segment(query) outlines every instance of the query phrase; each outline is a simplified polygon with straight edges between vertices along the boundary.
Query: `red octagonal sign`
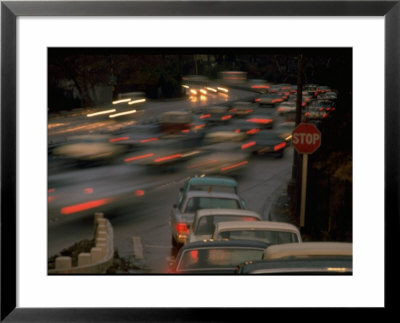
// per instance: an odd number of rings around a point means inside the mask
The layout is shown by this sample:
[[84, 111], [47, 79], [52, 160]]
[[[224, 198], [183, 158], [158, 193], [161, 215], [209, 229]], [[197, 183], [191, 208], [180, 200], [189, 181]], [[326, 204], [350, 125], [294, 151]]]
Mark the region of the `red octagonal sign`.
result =
[[292, 142], [294, 147], [299, 153], [304, 154], [311, 154], [315, 152], [319, 148], [321, 144], [321, 132], [317, 129], [315, 125], [306, 123], [300, 123], [294, 130], [292, 134]]

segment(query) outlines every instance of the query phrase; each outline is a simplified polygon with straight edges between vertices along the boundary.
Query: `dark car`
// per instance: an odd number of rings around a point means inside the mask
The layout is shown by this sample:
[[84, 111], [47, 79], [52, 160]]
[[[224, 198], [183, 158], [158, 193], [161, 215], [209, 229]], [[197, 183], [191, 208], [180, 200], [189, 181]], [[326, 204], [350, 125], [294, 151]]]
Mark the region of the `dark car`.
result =
[[260, 241], [237, 240], [233, 241], [223, 240], [205, 240], [203, 241], [198, 241], [186, 244], [180, 249], [174, 262], [171, 266], [170, 273], [183, 274], [234, 274], [238, 265], [247, 261], [254, 260], [261, 260], [265, 249], [270, 245]]
[[283, 139], [280, 132], [274, 131], [264, 130], [257, 133], [253, 136], [248, 144], [253, 154], [258, 155], [273, 155], [279, 158], [283, 157], [284, 152], [288, 145], [288, 140]]
[[283, 275], [352, 275], [352, 258], [343, 256], [344, 257], [331, 257], [319, 258], [283, 259], [269, 260], [249, 261], [241, 264], [237, 267], [236, 274], [242, 274]]

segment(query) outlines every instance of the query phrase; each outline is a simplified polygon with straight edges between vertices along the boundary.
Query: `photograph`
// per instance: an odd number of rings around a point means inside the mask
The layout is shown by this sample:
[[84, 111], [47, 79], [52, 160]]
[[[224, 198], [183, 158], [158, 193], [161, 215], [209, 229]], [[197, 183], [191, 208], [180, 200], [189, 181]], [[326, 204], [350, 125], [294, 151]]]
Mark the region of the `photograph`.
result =
[[197, 47], [47, 47], [47, 275], [353, 275], [353, 47]]

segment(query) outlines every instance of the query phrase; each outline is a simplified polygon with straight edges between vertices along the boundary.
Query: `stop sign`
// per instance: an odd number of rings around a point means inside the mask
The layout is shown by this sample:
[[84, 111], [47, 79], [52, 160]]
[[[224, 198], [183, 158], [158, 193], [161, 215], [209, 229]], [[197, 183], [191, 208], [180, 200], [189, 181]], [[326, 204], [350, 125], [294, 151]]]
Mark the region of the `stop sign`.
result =
[[321, 132], [317, 129], [315, 125], [306, 123], [300, 123], [294, 130], [292, 134], [292, 142], [294, 147], [299, 153], [304, 154], [312, 154], [318, 149], [321, 144]]

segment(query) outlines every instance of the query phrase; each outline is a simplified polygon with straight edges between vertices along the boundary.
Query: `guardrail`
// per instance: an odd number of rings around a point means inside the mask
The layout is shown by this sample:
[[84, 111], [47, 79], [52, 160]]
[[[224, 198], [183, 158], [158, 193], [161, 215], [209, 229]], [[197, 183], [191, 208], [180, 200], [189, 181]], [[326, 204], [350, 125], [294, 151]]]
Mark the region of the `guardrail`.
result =
[[72, 257], [68, 256], [60, 256], [55, 259], [55, 269], [48, 270], [48, 274], [104, 274], [113, 263], [114, 251], [114, 244], [113, 229], [111, 223], [104, 217], [104, 213], [99, 212], [94, 214], [94, 232], [95, 246], [91, 248], [90, 252], [83, 252], [78, 255], [78, 262], [77, 266], [72, 266]]

